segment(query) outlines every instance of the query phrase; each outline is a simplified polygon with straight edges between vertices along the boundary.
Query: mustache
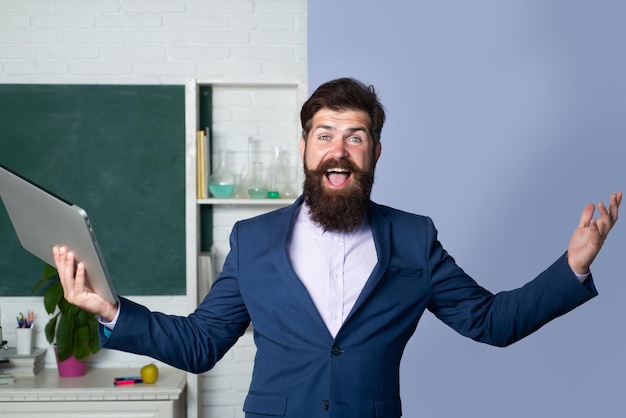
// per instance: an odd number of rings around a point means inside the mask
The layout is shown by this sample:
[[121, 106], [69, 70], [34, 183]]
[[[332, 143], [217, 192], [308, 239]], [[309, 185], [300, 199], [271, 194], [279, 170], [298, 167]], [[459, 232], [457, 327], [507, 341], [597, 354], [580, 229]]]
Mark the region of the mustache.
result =
[[315, 168], [311, 168], [307, 167], [305, 162], [305, 170], [313, 173], [321, 175], [325, 175], [327, 171], [337, 168], [355, 173], [361, 173], [365, 170], [361, 170], [356, 164], [349, 160], [343, 158], [341, 159], [331, 159], [324, 161], [319, 165]]

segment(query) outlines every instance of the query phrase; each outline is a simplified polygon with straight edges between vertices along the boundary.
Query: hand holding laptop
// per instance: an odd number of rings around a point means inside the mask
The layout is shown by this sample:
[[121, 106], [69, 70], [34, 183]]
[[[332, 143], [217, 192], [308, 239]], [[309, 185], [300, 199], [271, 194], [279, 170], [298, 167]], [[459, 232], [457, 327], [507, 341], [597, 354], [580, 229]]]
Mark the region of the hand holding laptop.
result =
[[75, 255], [65, 247], [53, 246], [53, 256], [60, 279], [61, 284], [64, 290], [64, 296], [67, 301], [85, 310], [94, 313], [110, 323], [114, 320], [118, 310], [118, 305], [110, 302], [98, 294], [89, 289], [85, 285], [85, 271], [84, 264], [79, 262], [76, 266]]
[[54, 264], [53, 247], [65, 246], [64, 258], [69, 248], [72, 252], [71, 266], [75, 265], [77, 259], [82, 265], [84, 274], [82, 287], [99, 294], [113, 305], [117, 303], [118, 298], [94, 232], [85, 210], [74, 204], [48, 191], [0, 164], [0, 197], [6, 208], [20, 242], [24, 248], [48, 264]]

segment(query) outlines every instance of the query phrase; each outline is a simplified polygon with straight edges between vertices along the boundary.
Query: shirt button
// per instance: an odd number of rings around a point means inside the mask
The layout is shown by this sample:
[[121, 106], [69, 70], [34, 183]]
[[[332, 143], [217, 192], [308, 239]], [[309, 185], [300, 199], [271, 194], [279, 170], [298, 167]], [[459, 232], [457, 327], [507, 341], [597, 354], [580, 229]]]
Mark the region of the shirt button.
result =
[[336, 356], [338, 356], [342, 353], [342, 349], [341, 348], [337, 346], [333, 346], [331, 349], [331, 353]]
[[323, 410], [328, 410], [329, 408], [329, 401], [327, 400], [323, 400], [321, 404]]

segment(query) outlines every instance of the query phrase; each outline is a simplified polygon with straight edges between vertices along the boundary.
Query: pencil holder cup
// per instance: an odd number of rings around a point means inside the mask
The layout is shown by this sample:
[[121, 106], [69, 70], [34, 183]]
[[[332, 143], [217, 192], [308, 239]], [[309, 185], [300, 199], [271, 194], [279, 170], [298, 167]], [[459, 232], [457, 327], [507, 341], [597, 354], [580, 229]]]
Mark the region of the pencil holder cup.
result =
[[28, 355], [32, 353], [33, 347], [33, 328], [32, 327], [28, 328], [16, 328], [16, 353], [19, 355]]

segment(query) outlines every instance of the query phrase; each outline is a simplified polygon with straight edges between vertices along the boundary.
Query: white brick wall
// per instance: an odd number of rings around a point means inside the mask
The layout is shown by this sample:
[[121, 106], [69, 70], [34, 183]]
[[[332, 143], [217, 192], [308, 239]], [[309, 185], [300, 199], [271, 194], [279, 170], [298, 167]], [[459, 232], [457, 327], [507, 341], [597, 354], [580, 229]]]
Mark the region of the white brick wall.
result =
[[165, 0], [161, 1], [105, 0], [2, 0], [0, 4], [0, 83], [8, 83], [181, 84], [188, 78], [235, 80], [240, 79], [306, 79], [306, 0]]
[[[0, 83], [55, 84], [167, 84], [182, 85], [190, 78], [227, 81], [277, 81], [306, 80], [306, 0], [1, 0], [0, 5]], [[247, 332], [214, 370], [203, 375], [202, 416], [214, 418], [244, 417], [240, 407], [247, 391], [255, 351], [251, 332]], [[219, 145], [224, 138], [246, 138], [250, 135], [266, 138], [296, 153], [298, 133], [293, 130], [294, 114], [287, 109], [277, 109], [252, 115], [243, 107], [233, 106], [234, 111], [216, 112], [215, 139]], [[37, 317], [46, 318], [40, 297], [13, 298], [0, 297], [5, 340], [13, 338], [14, 318], [19, 311], [35, 309]], [[259, 107], [292, 101], [289, 91], [216, 92], [215, 103], [233, 104], [230, 100], [251, 100]], [[234, 210], [216, 210], [215, 233], [221, 263], [225, 254], [230, 226], [237, 219], [258, 213], [254, 207]], [[150, 361], [143, 357], [101, 350], [92, 361], [92, 367], [138, 367]], [[187, 313], [185, 297], [145, 297], [132, 297], [152, 309], [183, 315]], [[37, 346], [46, 346], [42, 321], [36, 336]], [[246, 146], [235, 142], [228, 145], [239, 149], [241, 159]], [[48, 367], [56, 367], [50, 349], [46, 361]], [[243, 123], [253, 117], [254, 124]]]

